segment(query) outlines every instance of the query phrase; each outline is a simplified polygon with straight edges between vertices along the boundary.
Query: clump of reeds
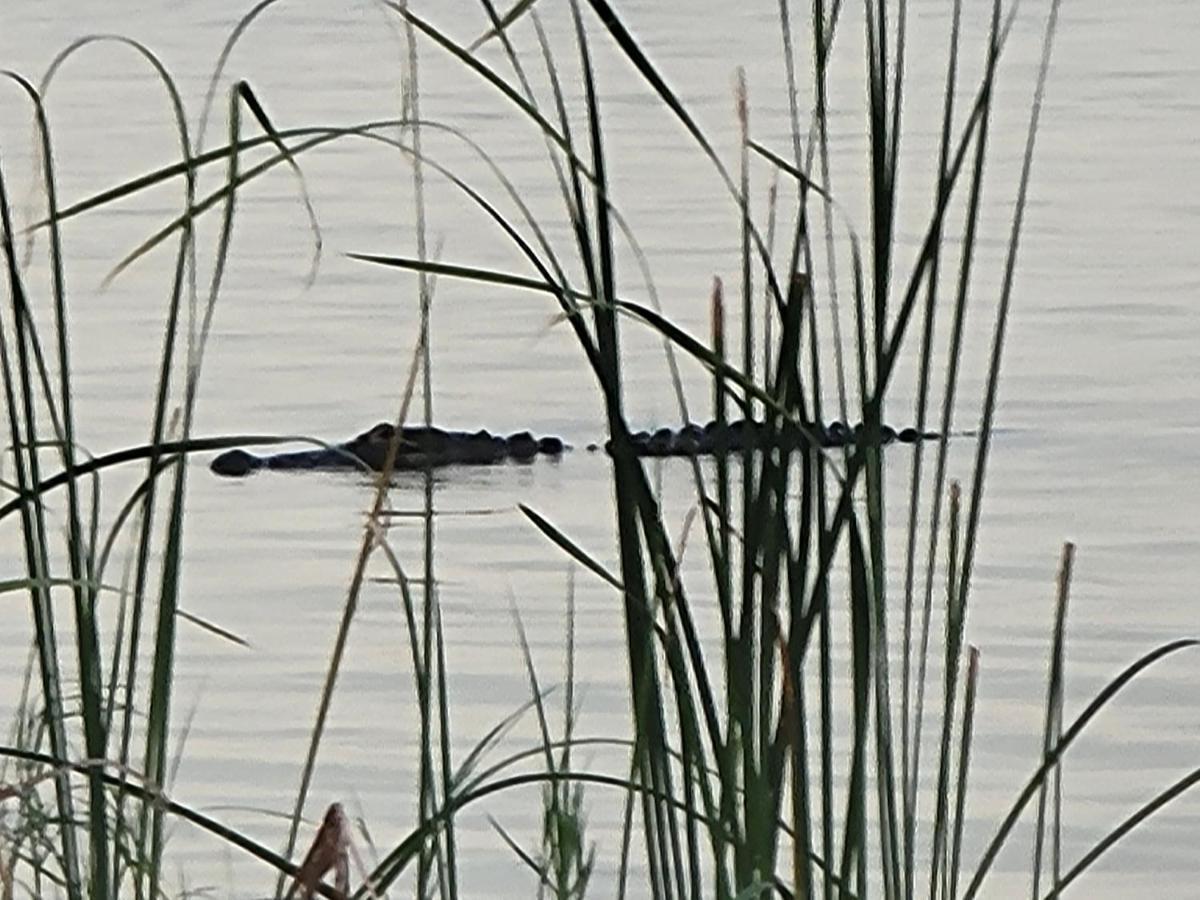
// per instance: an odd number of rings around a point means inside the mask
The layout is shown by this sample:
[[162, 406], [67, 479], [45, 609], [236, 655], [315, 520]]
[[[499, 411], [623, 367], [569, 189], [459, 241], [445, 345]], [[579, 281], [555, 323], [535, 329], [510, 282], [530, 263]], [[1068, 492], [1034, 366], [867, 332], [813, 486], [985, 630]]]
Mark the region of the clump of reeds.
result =
[[[906, 26], [904, 4], [865, 4], [870, 190], [866, 238], [860, 238], [831, 188], [827, 100], [830, 52], [845, 15], [840, 3], [815, 3], [812, 14], [814, 123], [808, 135], [800, 128], [789, 7], [780, 5], [793, 134], [790, 154], [751, 139], [748, 91], [739, 79], [734, 103], [741, 148], [737, 173], [728, 172], [707, 137], [606, 0], [586, 2], [605, 33], [711, 162], [740, 214], [742, 354], [735, 364], [725, 341], [727, 306], [719, 278], [712, 293], [712, 342], [688, 335], [650, 306], [617, 295], [619, 216], [584, 8], [571, 2], [587, 134], [575, 135], [560, 84], [566, 76], [531, 4], [519, 4], [503, 18], [484, 0], [492, 27], [476, 46], [464, 47], [408, 8], [395, 8], [426, 37], [504, 95], [544, 137], [576, 246], [574, 266], [566, 266], [545, 243], [522, 239], [515, 223], [500, 222], [538, 275], [534, 278], [397, 257], [373, 262], [543, 291], [556, 299], [594, 374], [604, 402], [612, 449], [620, 566], [614, 573], [531, 509], [530, 518], [551, 540], [614, 587], [625, 617], [634, 744], [627, 790], [640, 815], [648, 893], [657, 897], [770, 893], [799, 896], [974, 896], [1031, 796], [1039, 794], [1037, 873], [1044, 835], [1058, 848], [1058, 806], [1048, 811], [1045, 789], [1063, 754], [1097, 710], [1140, 670], [1192, 642], [1175, 642], [1139, 660], [1112, 682], [1070, 729], [1062, 730], [1063, 628], [1070, 553], [1065, 558], [1049, 679], [1044, 757], [974, 870], [964, 869], [962, 844], [979, 655], [965, 646], [965, 626], [1013, 279], [1058, 5], [1052, 0], [1001, 281], [971, 480], [964, 498], [954, 485], [947, 524], [943, 522], [948, 449], [972, 278], [995, 87], [1013, 16], [994, 3], [982, 74], [964, 115], [958, 112], [961, 3], [954, 3], [936, 186], [916, 261], [902, 276], [895, 251]], [[778, 450], [743, 456], [736, 485], [729, 460], [717, 458], [713, 485], [695, 465], [696, 501], [714, 576], [708, 591], [687, 590], [647, 474], [632, 451], [623, 408], [621, 330], [629, 322], [658, 331], [669, 350], [699, 360], [712, 374], [714, 419], [760, 414], [773, 435], [811, 432], [825, 420], [823, 384], [836, 384], [839, 413], [849, 421], [855, 392], [865, 440], [839, 452]], [[894, 681], [885, 552], [885, 470], [879, 439], [898, 361], [915, 344], [919, 363], [914, 422], [919, 429], [941, 404], [933, 477], [924, 477], [924, 447], [914, 448], [905, 556], [900, 678]], [[794, 185], [796, 200], [785, 266], [773, 254], [776, 204], [772, 202], [766, 239], [751, 213], [750, 158], [766, 161]], [[941, 656], [943, 716], [934, 753], [936, 792], [924, 805], [917, 802], [929, 654]], [[540, 103], [508, 34], [522, 15], [532, 22], [553, 97]], [[846, 701], [834, 697], [833, 620], [849, 621], [851, 677]], [[701, 641], [693, 612], [697, 603], [717, 605], [722, 631], [716, 643]], [[1067, 873], [1055, 851], [1050, 891], [1060, 892], [1112, 843], [1107, 840]], [[486, 40], [501, 40], [513, 79], [485, 65], [471, 50]], [[753, 283], [761, 278], [767, 298], [762, 353], [755, 354]], [[813, 281], [813, 224], [823, 220], [828, 284]], [[930, 635], [934, 587], [946, 583], [944, 639]], [[943, 359], [934, 350], [935, 314], [949, 308], [951, 341]], [[921, 494], [929, 490], [929, 543], [923, 565], [917, 544]], [[947, 251], [949, 210], [963, 210], [962, 239], [954, 259]], [[839, 298], [849, 298], [852, 337], [844, 348]], [[850, 262], [850, 287], [837, 283], [838, 244]], [[378, 869], [385, 885], [404, 867], [395, 854]], [[834, 736], [850, 734], [850, 759], [835, 760]], [[931, 372], [936, 364], [948, 371], [941, 397], [933, 395]], [[939, 271], [956, 265], [955, 289], [946, 297]], [[916, 871], [921, 841], [931, 843], [929, 871]], [[833, 341], [833, 372], [827, 371], [824, 341]], [[818, 311], [832, 309], [830, 331]], [[843, 791], [834, 775], [849, 772]]]
[[[28, 594], [33, 624], [30, 688], [25, 692], [12, 745], [0, 749], [17, 776], [5, 806], [5, 868], [8, 882], [31, 886], [36, 895], [58, 892], [70, 898], [152, 895], [160, 890], [168, 815], [186, 819], [291, 875], [296, 867], [266, 848], [166, 796], [173, 767], [169, 750], [177, 622], [189, 620], [231, 639], [236, 638], [181, 609], [179, 576], [183, 550], [187, 454], [248, 444], [278, 442], [285, 438], [259, 435], [196, 437], [193, 432], [196, 392], [205, 345], [222, 281], [242, 173], [239, 157], [246, 144], [274, 140], [284, 161], [292, 159], [246, 83], [230, 91], [227, 144], [219, 152], [202, 153], [193, 144], [175, 83], [150, 50], [126, 38], [93, 38], [77, 40], [56, 58], [41, 85], [5, 72], [33, 111], [45, 215], [32, 226], [45, 240], [51, 288], [48, 297], [32, 297], [17, 244], [24, 237], [14, 220], [4, 158], [0, 155], [0, 240], [5, 278], [0, 315], [0, 380], [12, 472], [0, 505], [0, 519], [17, 518], [25, 573], [5, 579], [1, 590]], [[131, 261], [168, 238], [177, 241], [156, 384], [151, 390], [146, 443], [97, 456], [84, 454], [77, 434], [62, 221], [172, 177], [183, 180], [181, 216], [130, 256]], [[101, 40], [130, 46], [156, 73], [176, 112], [182, 162], [65, 209], [58, 200], [53, 137], [41, 94], [68, 57]], [[206, 292], [197, 290], [194, 218], [211, 206], [221, 210], [215, 260]], [[104, 510], [103, 476], [116, 467], [137, 465], [145, 471], [132, 492]], [[196, 171], [217, 161], [226, 165], [224, 185], [213, 197], [197, 198]], [[250, 109], [269, 136], [245, 141], [241, 135], [242, 108]], [[54, 592], [68, 592], [73, 600], [69, 623], [51, 600]], [[127, 545], [125, 577], [115, 588], [114, 554]], [[52, 311], [49, 341], [38, 332], [38, 306]], [[49, 509], [62, 510], [62, 546]], [[36, 785], [52, 782], [53, 798], [42, 797]], [[73, 646], [60, 645], [65, 627]]]

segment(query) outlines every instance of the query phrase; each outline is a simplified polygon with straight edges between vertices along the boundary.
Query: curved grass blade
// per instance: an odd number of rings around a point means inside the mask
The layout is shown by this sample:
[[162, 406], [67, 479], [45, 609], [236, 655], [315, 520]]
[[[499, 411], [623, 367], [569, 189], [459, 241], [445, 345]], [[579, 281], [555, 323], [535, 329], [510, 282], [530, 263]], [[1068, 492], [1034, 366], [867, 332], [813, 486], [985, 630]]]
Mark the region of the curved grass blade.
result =
[[[457, 814], [465, 808], [490, 796], [527, 786], [568, 781], [614, 788], [623, 791], [631, 790], [640, 795], [652, 793], [652, 789], [627, 779], [600, 773], [558, 770], [552, 773], [546, 771], [518, 774], [495, 780], [468, 793], [460, 793], [449, 798], [447, 808], [439, 809], [428, 823], [411, 831], [387, 854], [361, 887], [350, 896], [355, 900], [363, 900], [367, 895], [368, 885], [377, 892], [384, 892], [404, 873], [419, 851], [420, 846], [431, 838], [432, 834], [448, 816]], [[670, 806], [678, 812], [686, 812], [684, 803], [669, 795], [659, 794], [654, 799]], [[702, 824], [715, 824], [706, 821], [701, 813], [694, 813]]]
[[470, 44], [467, 49], [473, 53], [490, 40], [501, 35], [524, 14], [529, 11], [537, 0], [517, 0], [507, 13], [498, 20], [494, 26]]
[[307, 289], [314, 284], [319, 272], [323, 246], [322, 230], [308, 188], [307, 181], [300, 166], [266, 113], [257, 97], [247, 82], [239, 81], [236, 88], [241, 99], [246, 105], [294, 174], [300, 194], [300, 198], [309, 222], [314, 244], [312, 260], [303, 286]]
[[[108, 534], [98, 553], [93, 551], [94, 577], [99, 581], [105, 572], [113, 550], [122, 530], [129, 519], [138, 508], [152, 484], [168, 466], [174, 464], [174, 459], [157, 460], [149, 475], [141, 481], [120, 509], [114, 518]], [[92, 473], [92, 477], [99, 481], [98, 473]]]
[[261, 0], [244, 15], [239, 20], [230, 32], [223, 45], [209, 78], [194, 139], [194, 150], [198, 153], [203, 145], [203, 141], [221, 77], [236, 45], [252, 24], [269, 8], [281, 0]]
[[[110, 787], [122, 786], [126, 792], [146, 802], [158, 805], [167, 813], [219, 838], [226, 844], [238, 848], [284, 874], [295, 877], [298, 867], [245, 835], [200, 812], [141, 785], [118, 778], [103, 771], [103, 767], [113, 765], [104, 761], [67, 762], [50, 755], [14, 747], [0, 746], [0, 756], [50, 767], [63, 772], [73, 772], [87, 777], [92, 769], [101, 769], [101, 778]], [[337, 900], [338, 896], [330, 887], [318, 885], [316, 889], [322, 896]]]
[[103, 584], [89, 579], [77, 580], [72, 578], [52, 577], [41, 579], [26, 577], [22, 578], [0, 579], [0, 594], [6, 593], [23, 592], [32, 589], [38, 589], [58, 587], [82, 588], [92, 591], [105, 591], [120, 593], [121, 589], [116, 586]]
[[1180, 639], [1165, 644], [1145, 654], [1129, 665], [1103, 688], [1064, 732], [1062, 737], [1028, 781], [982, 855], [964, 895], [964, 900], [971, 900], [975, 897], [1000, 850], [1006, 842], [1025, 808], [1039, 790], [1044, 780], [1059, 762], [1066, 751], [1082, 733], [1092, 719], [1110, 703], [1121, 691], [1150, 666], [1183, 650], [1200, 648], [1200, 639]]
[[519, 504], [519, 509], [543, 534], [579, 563], [619, 591], [624, 592], [624, 587], [619, 579], [552, 524], [531, 508], [523, 504]]
[[[57, 216], [58, 222], [68, 220], [157, 186], [178, 177], [189, 177], [209, 165], [225, 161], [232, 153], [242, 153], [272, 143], [270, 136], [242, 138], [236, 145], [220, 147], [156, 169], [88, 196], [59, 210]], [[302, 127], [284, 130], [277, 133], [285, 140], [296, 138], [305, 140], [290, 148], [290, 152], [294, 155], [312, 146], [307, 141], [316, 140], [316, 146], [340, 137], [399, 127], [407, 120], [400, 119], [384, 119], [341, 128], [321, 127]], [[51, 219], [41, 219], [28, 226], [26, 232], [48, 227]], [[276, 155], [273, 159], [273, 166], [284, 162], [284, 157]]]
[[[147, 715], [144, 771], [151, 784], [165, 785], [168, 772], [168, 751], [175, 648], [176, 618], [180, 590], [179, 575], [181, 566], [186, 478], [187, 466], [177, 466], [174, 472], [161, 574]], [[198, 337], [189, 333], [190, 340], [182, 412], [181, 434], [186, 439], [191, 433], [197, 387], [205, 346], [224, 272], [232, 233], [237, 196], [235, 186], [239, 168], [239, 156], [235, 153], [228, 157], [227, 186], [211, 279]], [[160, 809], [142, 811], [142, 841], [146, 840], [148, 820], [150, 849], [147, 877], [149, 885], [157, 885], [165, 842], [164, 819]], [[229, 106], [229, 144], [236, 145], [240, 136], [240, 114], [239, 91], [231, 91]]]
[[[16, 255], [10, 205], [5, 180], [0, 169], [0, 235], [13, 315], [12, 341], [15, 345], [16, 373], [9, 356], [9, 334], [0, 319], [0, 370], [13, 454], [16, 483], [23, 496], [14, 502], [21, 513], [21, 533], [27, 574], [31, 580], [30, 599], [46, 723], [51, 753], [57, 757], [67, 755], [68, 746], [64, 721], [61, 668], [59, 663], [57, 630], [46, 579], [50, 577], [51, 568], [44, 505], [25, 501], [29, 486], [39, 483], [37, 410], [31, 380], [30, 345], [36, 342], [35, 330]], [[55, 778], [56, 814], [66, 826], [60, 829], [61, 864], [68, 900], [82, 900], [83, 874], [74, 827], [74, 803], [65, 772]], [[47, 389], [45, 399], [51, 402], [53, 394]]]
[[247, 649], [253, 649], [250, 643], [232, 632], [196, 615], [190, 613], [178, 607], [175, 614], [180, 618], [224, 640]]
[[292, 442], [302, 442], [328, 448], [325, 442], [309, 437], [296, 435], [288, 436], [247, 434], [227, 436], [192, 438], [137, 446], [94, 457], [87, 460], [21, 491], [18, 497], [0, 506], [0, 521], [17, 511], [26, 503], [81, 476], [133, 461], [166, 456], [187, 454], [247, 446], [273, 445]]
[[[132, 715], [145, 580], [150, 552], [149, 547], [157, 459], [151, 455], [137, 562], [125, 691], [125, 715], [122, 726], [119, 751], [120, 777], [124, 781], [129, 755]], [[47, 91], [56, 73], [66, 61], [83, 48], [98, 43], [113, 43], [131, 48], [151, 65], [170, 102], [183, 156], [186, 207], [190, 207], [194, 198], [194, 177], [188, 164], [188, 145], [187, 128], [182, 102], [174, 81], [158, 57], [141, 43], [118, 35], [94, 35], [73, 42], [56, 57], [43, 77], [41, 88], [43, 94]], [[194, 258], [190, 229], [185, 221], [175, 268], [175, 275], [169, 307], [163, 367], [169, 373], [174, 333], [174, 324], [181, 296], [184, 273], [194, 274]], [[162, 375], [156, 413], [157, 426], [152, 429], [151, 443], [155, 445], [162, 441], [167, 378]], [[124, 833], [124, 790], [119, 788], [113, 833]], [[60, 210], [52, 207], [46, 222], [53, 236], [63, 218]], [[112, 890], [120, 891], [120, 855], [112, 860]], [[93, 879], [106, 880], [106, 874], [94, 873]], [[33, 229], [29, 232], [31, 246]]]
[[1117, 843], [1145, 821], [1175, 799], [1200, 783], [1200, 769], [1196, 769], [1157, 795], [1130, 816], [1086, 853], [1074, 867], [1066, 873], [1063, 877], [1045, 897], [1056, 898], [1075, 880], [1086, 871]]
[[[73, 583], [76, 648], [85, 746], [88, 757], [95, 759], [106, 756], [108, 737], [103, 712], [103, 685], [99, 634], [95, 613], [95, 594], [85, 588], [87, 562], [77, 482], [73, 479], [67, 482], [67, 535], [69, 567]], [[58, 443], [64, 470], [74, 468], [75, 439], [70, 362], [68, 348], [66, 290], [60, 229], [55, 225], [49, 229], [55, 331], [57, 336], [60, 411], [62, 428]], [[109, 862], [108, 824], [103, 785], [95, 771], [89, 777], [88, 827], [89, 845], [89, 864], [95, 898], [105, 900], [110, 896], [107, 877]], [[50, 219], [54, 218], [58, 204], [53, 152], [48, 120], [42, 100], [31, 83], [15, 73], [5, 73], [22, 87], [33, 103], [43, 166], [42, 176]]]

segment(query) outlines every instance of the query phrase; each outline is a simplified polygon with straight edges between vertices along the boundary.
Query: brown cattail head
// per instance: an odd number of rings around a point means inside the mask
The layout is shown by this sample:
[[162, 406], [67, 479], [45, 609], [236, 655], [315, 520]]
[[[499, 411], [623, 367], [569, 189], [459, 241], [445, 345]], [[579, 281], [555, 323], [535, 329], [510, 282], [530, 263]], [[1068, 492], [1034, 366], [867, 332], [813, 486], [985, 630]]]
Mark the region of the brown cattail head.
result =
[[1064, 543], [1062, 551], [1059, 574], [1059, 589], [1060, 595], [1064, 595], [1068, 592], [1070, 583], [1076, 547], [1074, 543], [1069, 541]]
[[747, 82], [744, 67], [737, 67], [735, 79], [735, 98], [736, 110], [743, 142], [748, 139], [749, 123]]
[[714, 276], [711, 298], [710, 312], [713, 348], [717, 354], [723, 356], [724, 340], [724, 314], [723, 285], [719, 276]]

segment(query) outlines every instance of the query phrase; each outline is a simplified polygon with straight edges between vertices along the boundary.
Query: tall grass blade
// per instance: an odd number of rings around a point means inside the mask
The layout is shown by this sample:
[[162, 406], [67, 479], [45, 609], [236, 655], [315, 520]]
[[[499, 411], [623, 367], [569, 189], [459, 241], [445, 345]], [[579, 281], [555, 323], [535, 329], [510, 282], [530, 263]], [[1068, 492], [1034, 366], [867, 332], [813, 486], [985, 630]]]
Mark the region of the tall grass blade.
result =
[[849, 555], [853, 717], [853, 732], [841, 858], [839, 873], [842, 889], [852, 886], [857, 896], [868, 896], [867, 867], [868, 841], [866, 765], [871, 674], [870, 662], [872, 645], [868, 564], [857, 522], [850, 521]]
[[948, 837], [953, 824], [951, 817], [951, 745], [957, 695], [957, 686], [965, 619], [965, 599], [960, 592], [959, 575], [962, 563], [961, 532], [961, 491], [957, 481], [950, 486], [950, 508], [948, 534], [948, 559], [946, 573], [947, 599], [943, 670], [943, 702], [942, 725], [938, 759], [938, 769], [931, 855], [930, 898], [936, 900], [938, 896], [948, 896]]
[[[89, 759], [103, 759], [107, 754], [107, 733], [103, 713], [103, 687], [98, 629], [95, 616], [96, 593], [85, 586], [84, 579], [91, 576], [82, 528], [82, 518], [77, 482], [73, 479], [67, 482], [67, 536], [70, 577], [75, 583], [73, 589], [77, 654], [85, 748]], [[55, 331], [57, 338], [57, 365], [59, 376], [59, 399], [62, 433], [57, 436], [64, 471], [73, 468], [76, 448], [68, 341], [65, 280], [60, 229], [55, 223], [49, 230]], [[109, 869], [109, 842], [105, 789], [97, 770], [89, 774], [88, 830], [89, 836], [89, 864], [93, 897], [102, 900], [110, 896], [107, 876]], [[33, 102], [40, 141], [44, 183], [49, 218], [54, 221], [58, 203], [54, 163], [49, 126], [43, 104], [32, 84], [16, 76]]]
[[543, 534], [579, 563], [622, 593], [624, 588], [619, 579], [608, 571], [605, 567], [539, 514], [524, 504], [519, 504], [519, 509]]
[[[16, 256], [11, 210], [3, 172], [0, 168], [0, 226], [12, 314], [11, 336], [0, 319], [0, 364], [17, 487], [24, 495], [11, 503], [20, 511], [26, 569], [31, 584], [29, 588], [40, 678], [51, 756], [63, 760], [69, 755], [64, 720], [61, 673], [55, 623], [47, 580], [51, 577], [44, 507], [27, 499], [32, 487], [40, 482], [35, 413], [30, 377], [27, 299]], [[67, 896], [72, 900], [82, 900], [83, 875], [74, 827], [74, 803], [66, 773], [60, 771], [55, 779], [56, 811], [60, 824], [61, 862]], [[16, 372], [11, 355], [15, 349]]]
[[987, 384], [978, 441], [965, 541], [961, 591], [966, 595], [972, 573], [977, 533], [981, 512], [983, 488], [998, 390], [1000, 365], [1002, 360], [1021, 232], [1031, 176], [1034, 151], [1060, 7], [1060, 0], [1051, 0], [1047, 20], [1017, 194], [996, 317]]
[[[902, 777], [904, 800], [906, 871], [905, 896], [912, 897], [914, 889], [917, 818], [917, 793], [922, 735], [922, 719], [932, 599], [932, 589], [927, 583], [921, 611], [916, 679], [915, 686], [912, 681], [912, 659], [914, 586], [924, 442], [918, 442], [913, 451], [905, 559], [902, 685]], [[914, 427], [920, 432], [925, 432], [933, 357], [933, 341], [941, 256], [941, 237], [940, 233], [930, 257], [928, 283], [919, 356], [919, 369]], [[939, 146], [938, 179], [939, 196], [949, 190], [948, 170], [957, 77], [962, 1], [954, 0]], [[915, 690], [915, 712], [910, 715], [910, 701]]]
[[[426, 333], [420, 332], [401, 396], [396, 420], [397, 426], [376, 481], [374, 495], [353, 569], [342, 614], [335, 637], [302, 770], [283, 855], [289, 857], [293, 853], [327, 720], [352, 624], [357, 612], [359, 598], [369, 559], [375, 548], [379, 545], [380, 516], [384, 507], [399, 445], [400, 426], [406, 421], [423, 353], [420, 345]], [[407, 613], [418, 697], [424, 696], [424, 682], [427, 677], [428, 657], [423, 656], [418, 640], [412, 599], [408, 590], [408, 580], [397, 564], [398, 580]], [[281, 897], [285, 882], [281, 877], [276, 883], [276, 897]], [[375, 885], [373, 874], [368, 883]]]
[[979, 669], [979, 650], [972, 645], [968, 650], [968, 660], [962, 722], [960, 728], [960, 741], [957, 774], [957, 781], [951, 842], [950, 863], [946, 873], [950, 891], [943, 895], [950, 900], [957, 899], [961, 866], [961, 851], [966, 822], [966, 803], [970, 757], [972, 748], [974, 719]]
[[[1059, 571], [1046, 700], [1043, 745], [1043, 758], [1047, 757], [1062, 736], [1062, 713], [1065, 689], [1065, 627], [1075, 546], [1069, 542], [1064, 545]], [[1036, 900], [1041, 895], [1040, 887], [1046, 826], [1046, 809], [1050, 785], [1044, 781], [1039, 792], [1032, 869], [1032, 897]], [[1060, 837], [1056, 828], [1052, 841], [1054, 884], [1060, 873]], [[1061, 776], [1061, 763], [1054, 766], [1052, 780], [1055, 794], [1060, 800]]]
[[[165, 790], [170, 724], [170, 704], [173, 686], [176, 617], [179, 595], [179, 575], [181, 566], [186, 475], [186, 466], [177, 463], [175, 468], [163, 556], [154, 652], [148, 704], [144, 771], [149, 783]], [[182, 413], [181, 433], [185, 439], [190, 435], [203, 352], [224, 273], [232, 234], [237, 194], [232, 187], [237, 181], [239, 157], [233, 153], [228, 160], [227, 183], [230, 187], [224, 204], [210, 286], [198, 335], [191, 337]], [[156, 806], [149, 810], [149, 863], [145, 872], [146, 882], [152, 889], [158, 885], [165, 839], [162, 808]], [[229, 111], [230, 144], [236, 144], [240, 135], [240, 106], [237, 88], [230, 94]], [[140, 844], [147, 839], [147, 814], [143, 810]]]

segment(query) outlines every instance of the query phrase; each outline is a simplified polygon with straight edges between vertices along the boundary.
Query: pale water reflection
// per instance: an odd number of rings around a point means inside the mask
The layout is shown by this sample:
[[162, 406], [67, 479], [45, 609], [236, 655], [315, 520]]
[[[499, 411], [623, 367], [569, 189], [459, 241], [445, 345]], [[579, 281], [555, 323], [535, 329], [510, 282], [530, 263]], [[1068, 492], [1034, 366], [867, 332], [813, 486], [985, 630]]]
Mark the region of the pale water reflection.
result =
[[[1200, 578], [1200, 380], [1200, 92], [1200, 13], [1189, 0], [1064, 5], [1011, 324], [968, 634], [984, 652], [967, 863], [1031, 770], [1038, 743], [1055, 565], [1064, 538], [1080, 546], [1072, 601], [1069, 715], [1124, 664], [1160, 641], [1200, 632], [1194, 593]], [[180, 631], [178, 725], [190, 724], [174, 793], [277, 847], [286, 826], [257, 810], [289, 811], [371, 492], [358, 477], [264, 475], [237, 482], [216, 480], [197, 458], [190, 476], [184, 607], [247, 639], [249, 650], [189, 627]], [[293, 177], [281, 168], [245, 193], [207, 355], [198, 416], [199, 432], [309, 433], [340, 440], [393, 413], [410, 358], [418, 320], [413, 278], [346, 259], [343, 251], [413, 252], [411, 169], [388, 148], [349, 141], [305, 159], [305, 175], [325, 234], [320, 276], [305, 288], [312, 246]], [[453, 727], [464, 749], [529, 696], [511, 610], [520, 610], [544, 682], [562, 678], [567, 562], [515, 509], [528, 503], [605, 561], [615, 557], [607, 458], [575, 450], [560, 461], [445, 473], [437, 478], [437, 569], [452, 673]], [[436, 421], [447, 426], [556, 434], [579, 446], [604, 435], [600, 399], [578, 349], [547, 298], [442, 279], [436, 289], [433, 343]], [[706, 333], [710, 277], [738, 283], [737, 213], [701, 155], [614, 53], [599, 60], [617, 201], [646, 250], [667, 314], [696, 334]], [[95, 452], [144, 440], [172, 261], [163, 247], [101, 292], [97, 286], [113, 263], [173, 214], [179, 197], [169, 188], [78, 221], [66, 230], [81, 435]], [[372, 580], [362, 596], [312, 795], [312, 814], [335, 798], [366, 819], [379, 846], [391, 846], [413, 821], [416, 739], [406, 636], [395, 587]], [[404, 44], [394, 20], [372, 3], [314, 6], [276, 5], [231, 56], [227, 77], [248, 79], [280, 128], [398, 117]], [[1200, 761], [1200, 659], [1180, 657], [1156, 670], [1099, 719], [1066, 768], [1066, 859], [1073, 860], [1147, 797]], [[629, 1], [620, 11], [729, 160], [736, 144], [730, 85], [735, 65], [748, 67], [754, 134], [778, 149], [790, 146], [775, 5]], [[128, 49], [98, 45], [67, 64], [48, 95], [63, 197], [71, 201], [178, 156], [163, 93]], [[84, 33], [128, 33], [161, 54], [195, 116], [215, 57], [245, 4], [113, 3], [0, 6], [0, 64], [37, 78], [59, 48]], [[464, 128], [490, 151], [537, 212], [557, 216], [552, 240], [570, 241], [541, 143], [486, 88], [432, 48], [422, 48], [422, 114]], [[1185, 797], [1107, 858], [1078, 890], [1099, 898], [1193, 892], [1199, 801]], [[978, 284], [996, 284], [1038, 48], [1042, 4], [1025, 3], [1012, 36], [986, 198], [991, 207]], [[902, 202], [915, 202], [902, 245], [912, 254], [933, 168], [948, 3], [910, 2], [913, 30]], [[601, 582], [577, 578], [581, 734], [623, 736], [628, 716], [618, 599]], [[431, 179], [429, 231], [446, 261], [525, 271], [510, 245], [456, 190]], [[834, 148], [850, 215], [863, 208], [867, 168], [856, 28], [848, 28], [835, 95]], [[533, 881], [477, 812], [460, 827], [465, 892], [472, 896], [529, 896]], [[186, 883], [254, 897], [267, 889], [262, 869], [183, 829], [174, 837]], [[658, 342], [628, 327], [630, 418], [639, 427], [678, 420]], [[980, 314], [971, 319], [959, 424], [973, 425], [982, 388], [992, 299], [980, 291]], [[30, 167], [27, 108], [8, 90], [0, 103], [4, 171], [23, 185]], [[619, 805], [594, 792], [590, 824], [601, 849], [594, 894], [609, 897], [619, 839]], [[29, 629], [14, 600], [0, 630], [0, 697], [11, 710]], [[499, 197], [486, 166], [460, 141], [428, 131], [428, 153]], [[531, 838], [540, 826], [535, 791], [490, 807], [512, 833]], [[461, 39], [482, 31], [483, 15], [465, 0], [428, 9], [429, 16]], [[1026, 891], [1027, 854], [1018, 840], [991, 884], [990, 897]], [[691, 495], [686, 466], [663, 466], [668, 519], [678, 531]], [[416, 521], [398, 520], [392, 532], [403, 558], [417, 568], [420, 534]], [[20, 570], [14, 525], [0, 525], [0, 577]], [[907, 425], [912, 371], [904, 370], [887, 418]], [[969, 3], [970, 60], [979, 60], [985, 10]], [[904, 495], [908, 449], [895, 448], [889, 491]], [[699, 369], [684, 369], [694, 406], [707, 403]], [[397, 508], [420, 505], [417, 480], [395, 494]], [[687, 578], [705, 585], [704, 555], [687, 557]], [[565, 34], [562, 5], [543, 4], [552, 31]], [[207, 134], [215, 142], [224, 127], [222, 90]], [[645, 293], [630, 261], [622, 285], [634, 297]], [[952, 458], [955, 477], [970, 476], [967, 447]], [[529, 720], [505, 746], [519, 747], [537, 734]], [[215, 237], [211, 221], [201, 235], [206, 266]], [[134, 482], [113, 479], [110, 509]]]

